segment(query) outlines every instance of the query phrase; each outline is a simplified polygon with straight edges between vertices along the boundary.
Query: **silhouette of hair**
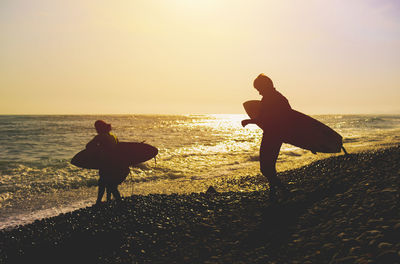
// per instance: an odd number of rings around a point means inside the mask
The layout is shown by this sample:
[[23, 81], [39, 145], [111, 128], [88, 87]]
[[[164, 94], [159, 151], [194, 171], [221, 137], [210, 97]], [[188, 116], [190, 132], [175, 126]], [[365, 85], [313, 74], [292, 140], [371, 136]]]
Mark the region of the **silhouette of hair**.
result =
[[254, 79], [253, 86], [256, 88], [264, 87], [265, 88], [274, 88], [273, 82], [272, 81], [269, 77], [262, 73], [260, 74], [259, 74], [255, 80]]
[[108, 124], [102, 120], [97, 120], [94, 125], [97, 132], [100, 133], [107, 133], [111, 131], [111, 124]]

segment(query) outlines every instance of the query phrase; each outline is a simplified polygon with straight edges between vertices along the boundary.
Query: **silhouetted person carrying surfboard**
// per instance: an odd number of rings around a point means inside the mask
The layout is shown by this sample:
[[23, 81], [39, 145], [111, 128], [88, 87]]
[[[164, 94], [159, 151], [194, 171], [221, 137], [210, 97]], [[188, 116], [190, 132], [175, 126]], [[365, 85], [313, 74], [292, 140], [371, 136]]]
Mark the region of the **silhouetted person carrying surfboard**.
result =
[[262, 174], [267, 177], [270, 187], [270, 195], [272, 199], [276, 194], [276, 189], [279, 188], [286, 191], [285, 187], [277, 176], [276, 169], [276, 163], [283, 140], [282, 136], [284, 132], [284, 128], [282, 120], [289, 114], [291, 107], [287, 99], [275, 89], [272, 80], [264, 74], [260, 74], [254, 81], [253, 86], [259, 93], [262, 96], [260, 112], [257, 118], [242, 120], [242, 126], [244, 127], [249, 124], [256, 124], [263, 129], [263, 135], [260, 148], [260, 169]]
[[[129, 167], [122, 167], [116, 166], [113, 158], [118, 142], [117, 137], [110, 133], [111, 129], [111, 125], [101, 120], [97, 120], [94, 125], [96, 130], [98, 134], [86, 145], [86, 148], [95, 151], [101, 161], [101, 167], [99, 168], [98, 195], [97, 199], [96, 204], [100, 204], [105, 191], [107, 189], [107, 201], [111, 200], [111, 193], [119, 203], [122, 199], [118, 190], [118, 184], [122, 183], [117, 179], [124, 179], [129, 172]], [[125, 177], [119, 177], [123, 174]]]
[[277, 160], [282, 143], [288, 143], [301, 148], [309, 150], [315, 154], [319, 152], [324, 153], [337, 153], [343, 151], [347, 154], [343, 146], [342, 136], [328, 126], [309, 116], [292, 109], [287, 99], [276, 90], [270, 78], [261, 73], [254, 81], [254, 88], [263, 96], [261, 101], [255, 100], [247, 101], [243, 105], [250, 118], [242, 121], [243, 127], [250, 123], [257, 124], [264, 131], [260, 149], [260, 167], [262, 174], [266, 176], [269, 182], [271, 197], [274, 197], [277, 188], [287, 191], [277, 176], [275, 165]]

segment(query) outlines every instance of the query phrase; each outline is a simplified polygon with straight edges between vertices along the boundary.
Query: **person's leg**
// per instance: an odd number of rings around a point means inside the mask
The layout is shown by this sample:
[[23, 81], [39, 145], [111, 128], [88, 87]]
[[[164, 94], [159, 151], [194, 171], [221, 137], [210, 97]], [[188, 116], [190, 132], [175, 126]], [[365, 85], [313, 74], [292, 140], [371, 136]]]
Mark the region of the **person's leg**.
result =
[[110, 186], [106, 186], [106, 197], [107, 201], [111, 201], [111, 191]]
[[112, 186], [112, 190], [111, 191], [113, 195], [117, 202], [120, 202], [121, 200], [121, 198], [120, 193], [118, 189], [118, 184], [117, 186], [116, 184]]
[[263, 135], [263, 136], [260, 148], [260, 169], [262, 174], [267, 177], [270, 187], [270, 194], [275, 195], [276, 188], [284, 188], [284, 187], [280, 180], [277, 176], [276, 169], [276, 163], [282, 143], [282, 142], [279, 138], [272, 135]]
[[[110, 182], [112, 179], [111, 175], [113, 175], [113, 171], [108, 167], [106, 167], [102, 169], [101, 168], [100, 173], [101, 177], [103, 182], [106, 193], [106, 200], [109, 201], [111, 200], [112, 188]], [[104, 194], [104, 191], [103, 192]]]
[[100, 204], [106, 188], [104, 181], [100, 175], [100, 178], [98, 182], [98, 194], [96, 204]]

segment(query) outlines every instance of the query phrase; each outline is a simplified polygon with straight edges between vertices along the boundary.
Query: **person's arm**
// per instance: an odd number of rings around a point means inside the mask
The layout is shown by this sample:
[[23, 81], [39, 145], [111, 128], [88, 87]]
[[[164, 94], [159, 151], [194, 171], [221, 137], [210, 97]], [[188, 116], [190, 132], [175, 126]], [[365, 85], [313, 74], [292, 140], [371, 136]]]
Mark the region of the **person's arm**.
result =
[[265, 113], [267, 112], [263, 109], [266, 109], [266, 103], [264, 98], [263, 98], [260, 103], [261, 103], [261, 109], [258, 117], [256, 118], [242, 120], [241, 124], [242, 124], [243, 128], [244, 127], [249, 124], [255, 124], [259, 126], [261, 128], [263, 128], [263, 121], [261, 121], [266, 119]]
[[241, 125], [244, 127], [248, 125], [249, 124], [257, 124], [258, 126], [259, 122], [257, 119], [246, 119], [241, 121]]

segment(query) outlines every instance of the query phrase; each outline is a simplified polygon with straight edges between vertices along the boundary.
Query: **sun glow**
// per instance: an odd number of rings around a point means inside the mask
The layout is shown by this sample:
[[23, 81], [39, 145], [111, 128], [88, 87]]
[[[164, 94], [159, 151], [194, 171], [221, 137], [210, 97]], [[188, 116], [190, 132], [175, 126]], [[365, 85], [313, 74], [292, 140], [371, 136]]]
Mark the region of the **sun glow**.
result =
[[50, 1], [5, 0], [0, 11], [0, 90], [0, 113], [6, 114], [125, 113], [178, 113], [182, 114], [213, 113], [242, 113], [242, 101], [260, 98], [252, 88], [252, 80], [263, 71], [272, 78], [278, 90], [286, 96], [294, 108], [310, 114], [322, 113], [399, 112], [400, 89], [399, 68], [400, 18], [398, 8], [392, 8], [390, 0], [380, 4], [357, 0], [348, 5], [337, 1], [312, 1], [305, 4], [300, 1], [277, 1], [179, 0], [163, 1], [159, 0], [137, 1], [123, 0], [112, 4], [108, 1]]

